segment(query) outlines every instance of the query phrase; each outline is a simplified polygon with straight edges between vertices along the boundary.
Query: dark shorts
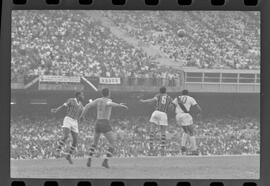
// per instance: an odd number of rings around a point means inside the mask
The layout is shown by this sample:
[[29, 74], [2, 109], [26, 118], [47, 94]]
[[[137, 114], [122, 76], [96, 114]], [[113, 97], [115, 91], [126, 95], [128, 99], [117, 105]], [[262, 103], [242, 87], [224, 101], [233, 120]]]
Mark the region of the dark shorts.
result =
[[97, 120], [95, 126], [95, 132], [98, 133], [106, 133], [112, 131], [112, 128], [109, 123], [109, 120], [103, 119], [99, 120]]

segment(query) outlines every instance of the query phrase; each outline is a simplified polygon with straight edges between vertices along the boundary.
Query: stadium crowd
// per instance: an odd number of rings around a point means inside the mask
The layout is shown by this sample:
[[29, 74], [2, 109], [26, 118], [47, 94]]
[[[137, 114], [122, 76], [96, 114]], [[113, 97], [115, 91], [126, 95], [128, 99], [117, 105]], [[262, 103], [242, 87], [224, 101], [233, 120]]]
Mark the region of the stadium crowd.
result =
[[[233, 117], [222, 117], [218, 118], [206, 118], [196, 124], [196, 136], [200, 154], [205, 155], [245, 154], [255, 154], [260, 153], [260, 125], [258, 119], [246, 117], [245, 118]], [[61, 124], [62, 126], [62, 119], [52, 118], [47, 117], [41, 118], [29, 118], [17, 116], [12, 118], [11, 123], [11, 159], [42, 159], [55, 158], [56, 141], [62, 136]], [[121, 157], [131, 157], [146, 156], [148, 153], [148, 117], [133, 117], [135, 118], [113, 120], [112, 123], [117, 139], [117, 149], [116, 156]], [[82, 157], [86, 156], [93, 139], [94, 121], [90, 121], [79, 125], [80, 130], [79, 143], [75, 157]], [[181, 140], [182, 129], [176, 125], [172, 119], [167, 131], [167, 156], [179, 156]], [[104, 151], [107, 144], [105, 138], [101, 138], [101, 142], [96, 156], [102, 156], [106, 153]], [[156, 147], [156, 155], [159, 155], [159, 134], [157, 133], [155, 141]]]
[[[11, 67], [12, 80], [18, 76], [47, 74], [52, 75], [79, 75], [99, 77], [136, 77], [140, 78], [163, 77], [169, 78], [178, 76], [177, 71], [163, 67], [158, 66], [156, 61], [159, 56], [148, 55], [146, 51], [127, 42], [120, 36], [116, 36], [109, 27], [102, 23], [102, 16], [110, 21], [116, 27], [126, 32], [130, 36], [145, 45], [157, 48], [176, 63], [181, 62], [183, 66], [205, 68], [260, 69], [260, 22], [258, 13], [246, 12], [158, 12], [140, 12], [111, 11], [96, 15], [89, 16], [87, 11], [38, 11], [34, 10], [28, 11], [13, 11], [12, 18], [12, 51]], [[181, 37], [176, 33], [180, 29], [185, 31], [186, 35]]]
[[[200, 12], [173, 12], [175, 11], [164, 12], [119, 12], [105, 12], [109, 18], [113, 20], [115, 24], [128, 32], [132, 36], [144, 42], [153, 46], [157, 46], [166, 54], [176, 62], [182, 62], [186, 66], [193, 66], [201, 68], [222, 68], [245, 69], [259, 69], [260, 45], [260, 26], [259, 14], [249, 12], [245, 13], [241, 12]], [[185, 35], [180, 36], [176, 33], [180, 30], [184, 31]]]
[[[39, 75], [63, 75], [72, 76], [81, 75], [97, 77], [123, 77], [132, 76], [136, 77], [147, 76], [164, 76], [165, 71], [157, 67], [150, 57], [145, 54], [145, 52], [128, 44], [110, 33], [110, 29], [103, 26], [99, 21], [87, 19], [82, 12], [73, 13], [65, 11], [51, 11], [47, 12], [31, 11], [18, 11], [14, 13], [12, 24], [12, 76], [16, 77], [16, 74]], [[172, 70], [166, 71], [166, 76], [172, 73]]]

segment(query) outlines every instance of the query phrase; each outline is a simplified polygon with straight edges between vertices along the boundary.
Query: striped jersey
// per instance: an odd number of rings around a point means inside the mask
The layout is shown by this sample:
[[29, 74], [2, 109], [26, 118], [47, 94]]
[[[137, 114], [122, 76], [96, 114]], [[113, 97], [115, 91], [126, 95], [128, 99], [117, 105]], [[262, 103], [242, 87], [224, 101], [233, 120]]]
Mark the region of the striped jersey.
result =
[[167, 113], [169, 105], [172, 103], [172, 99], [169, 95], [165, 94], [158, 94], [155, 96], [156, 102], [156, 110]]
[[84, 107], [81, 102], [78, 102], [76, 98], [71, 98], [64, 104], [67, 108], [67, 112], [66, 116], [67, 116], [73, 119], [78, 120], [84, 108]]
[[186, 95], [182, 95], [180, 96], [179, 96], [173, 100], [173, 102], [176, 106], [176, 114], [183, 113], [188, 113], [190, 112], [190, 108], [198, 103], [196, 101], [193, 97]]

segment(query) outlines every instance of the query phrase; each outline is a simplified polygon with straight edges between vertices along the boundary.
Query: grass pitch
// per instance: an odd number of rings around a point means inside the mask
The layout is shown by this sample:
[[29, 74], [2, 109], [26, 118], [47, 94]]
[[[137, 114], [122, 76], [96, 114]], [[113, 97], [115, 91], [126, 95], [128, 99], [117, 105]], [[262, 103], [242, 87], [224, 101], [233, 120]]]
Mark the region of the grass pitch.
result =
[[74, 159], [74, 164], [70, 165], [65, 159], [31, 160], [11, 160], [11, 178], [45, 178], [68, 179], [118, 179], [197, 179], [259, 179], [260, 158], [256, 155], [247, 155], [243, 156], [201, 156], [195, 157], [191, 156], [169, 157], [150, 157], [128, 158], [112, 158], [110, 161], [110, 169], [101, 168], [102, 158], [93, 158], [91, 168], [86, 167], [86, 159]]

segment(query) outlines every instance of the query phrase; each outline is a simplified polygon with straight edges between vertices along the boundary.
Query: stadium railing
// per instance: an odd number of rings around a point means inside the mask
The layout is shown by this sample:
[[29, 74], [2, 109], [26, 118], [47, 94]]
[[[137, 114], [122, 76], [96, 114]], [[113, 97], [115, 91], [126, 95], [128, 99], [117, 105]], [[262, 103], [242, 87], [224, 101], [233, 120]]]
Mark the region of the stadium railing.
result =
[[[134, 77], [133, 76], [127, 77], [86, 77], [86, 79], [98, 89], [105, 87], [109, 87], [113, 90], [120, 90], [130, 92], [130, 91], [151, 92], [156, 92], [158, 87], [164, 86], [168, 87], [168, 91], [177, 92], [185, 88], [193, 92], [220, 92], [243, 93], [260, 93], [260, 70], [235, 70], [227, 69], [229, 70], [220, 69], [222, 70], [214, 69], [185, 69], [183, 73], [179, 73], [178, 77], [165, 78], [159, 77], [154, 78]], [[11, 89], [26, 89], [22, 85], [18, 86], [18, 82], [12, 81]], [[39, 78], [30, 78], [29, 81], [24, 81], [25, 87], [29, 88], [30, 87], [25, 85], [34, 85], [34, 82]], [[58, 87], [55, 91], [60, 89]], [[29, 78], [25, 77], [25, 79], [29, 79]], [[78, 83], [82, 84], [82, 81]], [[85, 90], [88, 91], [87, 87]]]

